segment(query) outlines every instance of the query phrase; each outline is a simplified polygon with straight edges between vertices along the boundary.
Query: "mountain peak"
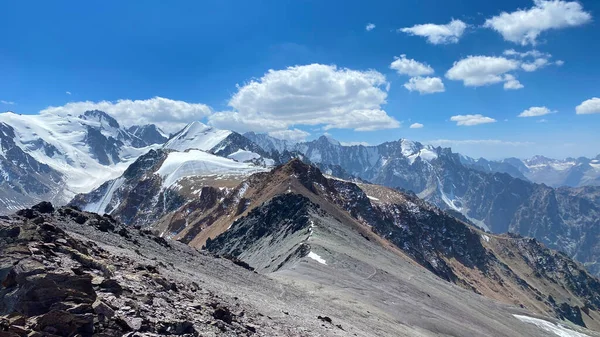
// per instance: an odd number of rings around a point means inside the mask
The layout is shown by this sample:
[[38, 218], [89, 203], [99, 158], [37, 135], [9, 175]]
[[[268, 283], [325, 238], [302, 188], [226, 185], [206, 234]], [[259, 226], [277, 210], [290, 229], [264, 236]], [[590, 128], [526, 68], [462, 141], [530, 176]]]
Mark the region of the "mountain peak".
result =
[[341, 143], [335, 139], [328, 135], [323, 135], [318, 138], [319, 143], [320, 142], [326, 142], [332, 145], [341, 145]]
[[87, 110], [81, 115], [79, 117], [86, 120], [92, 119], [96, 120], [100, 122], [106, 121], [110, 127], [117, 128], [121, 127], [120, 126], [116, 119], [111, 116], [105, 112], [104, 111], [96, 110]]
[[179, 151], [184, 151], [188, 149], [199, 149], [204, 151], [208, 151], [212, 149], [230, 135], [233, 131], [216, 129], [210, 126], [204, 124], [198, 121], [194, 121], [185, 126], [182, 130], [175, 134], [164, 146], [166, 148], [173, 149]]

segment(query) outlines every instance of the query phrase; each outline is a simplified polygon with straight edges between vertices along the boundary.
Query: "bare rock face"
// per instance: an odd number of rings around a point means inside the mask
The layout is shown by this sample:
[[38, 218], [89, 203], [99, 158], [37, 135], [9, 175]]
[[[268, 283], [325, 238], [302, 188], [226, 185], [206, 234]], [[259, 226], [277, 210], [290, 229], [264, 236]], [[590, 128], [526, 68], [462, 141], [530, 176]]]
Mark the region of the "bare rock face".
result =
[[110, 217], [80, 211], [71, 207], [56, 209], [49, 203], [41, 203], [0, 221], [0, 336], [117, 336], [132, 332], [142, 335], [167, 335], [198, 336], [200, 332], [226, 332], [236, 335], [252, 334], [244, 325], [252, 323], [233, 314], [227, 302], [220, 302], [216, 296], [209, 292], [202, 291], [197, 284], [181, 282], [160, 271], [157, 265], [144, 264], [123, 256], [114, 255], [91, 241], [75, 239], [62, 229], [60, 225], [80, 226], [96, 233], [105, 233], [127, 244], [142, 247], [155, 245], [160, 249], [171, 249], [169, 244], [160, 244], [164, 239], [156, 237], [148, 231], [128, 230]]

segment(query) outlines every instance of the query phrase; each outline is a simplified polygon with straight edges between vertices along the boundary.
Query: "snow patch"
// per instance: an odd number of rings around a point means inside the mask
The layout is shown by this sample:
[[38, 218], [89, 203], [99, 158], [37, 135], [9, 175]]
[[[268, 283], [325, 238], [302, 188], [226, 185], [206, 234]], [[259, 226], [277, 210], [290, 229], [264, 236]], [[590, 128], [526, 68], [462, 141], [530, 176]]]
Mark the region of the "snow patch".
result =
[[165, 148], [183, 151], [190, 149], [197, 149], [207, 151], [212, 149], [220, 143], [233, 132], [232, 131], [215, 129], [200, 122], [193, 122], [189, 124], [164, 145]]
[[251, 164], [241, 163], [227, 158], [219, 157], [203, 151], [197, 150], [191, 150], [186, 152], [174, 152], [170, 153], [156, 173], [163, 178], [163, 188], [168, 188], [180, 179], [187, 177], [194, 176], [229, 175], [249, 175], [260, 171], [264, 171], [265, 169]]
[[487, 235], [483, 234], [481, 235], [482, 239], [483, 239], [487, 242], [490, 242], [490, 237]]
[[548, 321], [527, 316], [519, 315], [512, 315], [516, 318], [522, 322], [532, 324], [536, 326], [542, 330], [552, 333], [557, 336], [564, 337], [589, 337], [588, 335], [580, 333], [570, 329], [565, 326], [553, 323]]
[[252, 161], [250, 160], [256, 159], [261, 157], [260, 155], [254, 152], [243, 150], [240, 149], [233, 153], [226, 157], [240, 162]]
[[317, 254], [311, 251], [310, 253], [309, 251], [308, 257], [324, 265], [327, 265], [326, 261]]
[[371, 200], [375, 201], [379, 201], [380, 199], [377, 198], [372, 196], [367, 195], [367, 199], [368, 198]]

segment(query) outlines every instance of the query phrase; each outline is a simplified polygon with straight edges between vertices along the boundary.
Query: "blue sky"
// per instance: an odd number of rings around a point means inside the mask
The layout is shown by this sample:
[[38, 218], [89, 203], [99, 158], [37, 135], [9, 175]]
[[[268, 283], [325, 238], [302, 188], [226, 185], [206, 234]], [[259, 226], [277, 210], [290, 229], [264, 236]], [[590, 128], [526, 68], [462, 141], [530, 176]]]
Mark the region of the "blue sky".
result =
[[[2, 2], [0, 9], [4, 17], [0, 24], [0, 109], [31, 115], [52, 106], [48, 111], [75, 111], [89, 107], [103, 107], [125, 123], [156, 122], [171, 130], [195, 118], [222, 128], [271, 132], [280, 137], [313, 139], [326, 132], [341, 141], [376, 143], [402, 138], [437, 143], [471, 155], [492, 158], [541, 154], [558, 157], [600, 154], [600, 102], [591, 99], [600, 96], [600, 31], [597, 21], [600, 10], [599, 1], [480, 1], [476, 0], [336, 1], [155, 1], [133, 2], [27, 1]], [[548, 114], [536, 117], [516, 117], [531, 107], [546, 107]], [[405, 62], [408, 67], [391, 69], [391, 65], [400, 55], [419, 64]], [[488, 123], [461, 127], [452, 119], [478, 122], [496, 120]], [[421, 86], [410, 91], [404, 86], [413, 77]], [[511, 79], [519, 82], [512, 90], [503, 88]], [[584, 114], [576, 114], [576, 107], [586, 101]], [[545, 65], [534, 66], [535, 59], [544, 59]], [[424, 124], [420, 129], [409, 128], [414, 123]], [[465, 24], [449, 26], [452, 19]], [[512, 48], [516, 53], [502, 54]], [[376, 27], [367, 31], [369, 22]]]

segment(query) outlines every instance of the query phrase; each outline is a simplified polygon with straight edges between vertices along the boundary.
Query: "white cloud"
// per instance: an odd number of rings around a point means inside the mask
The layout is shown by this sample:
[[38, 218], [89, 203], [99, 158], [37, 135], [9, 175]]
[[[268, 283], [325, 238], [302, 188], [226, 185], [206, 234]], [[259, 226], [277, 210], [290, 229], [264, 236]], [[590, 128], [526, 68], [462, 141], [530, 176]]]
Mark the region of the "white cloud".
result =
[[324, 130], [336, 128], [353, 129], [357, 131], [368, 131], [401, 127], [399, 122], [382, 110], [382, 105], [386, 104], [388, 83], [384, 75], [376, 71], [359, 71], [338, 67], [334, 65], [311, 64], [302, 66], [295, 66], [280, 70], [270, 70], [261, 77], [238, 87], [238, 92], [234, 94], [228, 104], [235, 110], [216, 113], [209, 117], [209, 123], [220, 128], [228, 128], [240, 131], [280, 131], [295, 125], [323, 125]]
[[408, 82], [404, 84], [404, 87], [410, 91], [417, 91], [421, 94], [427, 94], [443, 92], [446, 90], [442, 81], [439, 77], [413, 77]]
[[546, 119], [541, 119], [536, 122], [538, 123], [546, 123], [549, 121]]
[[399, 57], [395, 57], [393, 62], [390, 64], [390, 68], [396, 70], [398, 74], [412, 76], [410, 77], [418, 76], [429, 75], [434, 73], [434, 69], [430, 66], [428, 64], [419, 62], [413, 59], [408, 59], [404, 53]]
[[410, 128], [413, 129], [419, 129], [424, 127], [424, 125], [420, 123], [414, 123], [410, 125]]
[[549, 53], [541, 52], [535, 49], [528, 51], [524, 52], [520, 52], [513, 49], [508, 49], [503, 52], [504, 56], [518, 57], [522, 59], [527, 58], [532, 58], [532, 61], [521, 61], [520, 66], [522, 69], [528, 72], [532, 72], [550, 65], [554, 65], [561, 66], [565, 63], [561, 60], [554, 62], [550, 62], [552, 55]]
[[159, 97], [143, 100], [134, 100], [124, 99], [112, 102], [110, 101], [102, 101], [96, 102], [88, 101], [67, 103], [66, 105], [56, 107], [50, 106], [39, 113], [66, 114], [78, 115], [88, 110], [101, 110], [111, 115], [120, 123], [126, 126], [147, 124], [151, 123], [155, 124], [167, 132], [175, 132], [179, 130], [191, 121], [199, 120], [207, 116], [211, 113], [210, 107], [204, 104], [196, 103], [191, 103]]
[[471, 86], [475, 87], [493, 84], [510, 80], [503, 76], [505, 74], [518, 68], [520, 62], [502, 57], [480, 56], [468, 56], [468, 57], [454, 63], [452, 68], [448, 70], [445, 76], [451, 80], [461, 80], [465, 86]]
[[548, 65], [549, 64], [548, 59], [544, 58], [537, 58], [532, 62], [526, 63], [522, 63], [521, 66], [522, 69], [528, 72], [532, 72], [544, 67]]
[[371, 145], [367, 142], [357, 141], [353, 141], [349, 142], [340, 142], [341, 145], [346, 146], [369, 146]]
[[0, 100], [1, 105], [2, 104], [9, 105], [15, 105], [16, 103], [12, 101]]
[[451, 116], [450, 120], [457, 123], [457, 126], [473, 126], [482, 124], [493, 123], [497, 121], [492, 118], [484, 116], [480, 114], [476, 114], [474, 115], [461, 115]]
[[429, 24], [421, 24], [409, 27], [398, 29], [398, 31], [417, 36], [426, 37], [428, 42], [432, 44], [444, 44], [457, 43], [467, 27], [467, 24], [460, 20], [453, 20], [447, 24], [441, 25], [427, 23]]
[[68, 95], [69, 95], [73, 94], [69, 91], [64, 92]]
[[368, 31], [371, 31], [376, 28], [376, 25], [372, 23], [368, 23], [365, 28], [367, 32]]
[[576, 114], [593, 114], [600, 113], [600, 98], [594, 97], [583, 102], [579, 105], [576, 108]]
[[297, 129], [293, 129], [274, 131], [268, 132], [268, 135], [275, 138], [297, 142], [303, 141], [311, 134], [307, 132], [296, 128]]
[[542, 107], [531, 107], [528, 109], [519, 114], [518, 117], [535, 117], [542, 116], [556, 112], [551, 110], [544, 106]]
[[547, 30], [578, 26], [590, 22], [592, 17], [589, 13], [584, 11], [582, 6], [577, 2], [571, 2], [559, 0], [534, 0], [534, 6], [528, 9], [520, 9], [511, 13], [503, 12], [499, 15], [486, 20], [484, 27], [493, 29], [502, 35], [505, 40], [524, 45], [530, 44], [535, 45], [540, 34]]
[[534, 49], [529, 51], [523, 52], [519, 52], [513, 49], [508, 49], [502, 53], [506, 56], [518, 56], [522, 58], [528, 57], [539, 58], [551, 58], [552, 56], [551, 54], [542, 52], [539, 51]]
[[506, 74], [504, 77], [505, 82], [504, 85], [504, 89], [507, 90], [516, 90], [521, 89], [524, 87], [514, 76], [510, 74]]

